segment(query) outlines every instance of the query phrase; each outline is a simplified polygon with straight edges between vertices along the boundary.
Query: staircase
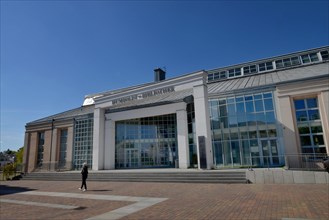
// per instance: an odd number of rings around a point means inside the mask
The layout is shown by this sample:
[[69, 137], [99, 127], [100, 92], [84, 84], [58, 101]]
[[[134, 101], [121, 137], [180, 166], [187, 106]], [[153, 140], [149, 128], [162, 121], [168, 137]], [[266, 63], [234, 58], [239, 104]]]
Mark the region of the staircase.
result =
[[[140, 170], [122, 170], [117, 170], [113, 171], [90, 171], [88, 177], [88, 181], [105, 181], [128, 182], [165, 182], [188, 183], [212, 183], [235, 184], [233, 183], [242, 184], [247, 184], [246, 174], [244, 170], [240, 170], [238, 171], [234, 170], [230, 171], [206, 170], [176, 171], [172, 170], [168, 171], [145, 170], [144, 172]], [[80, 172], [76, 171], [68, 171], [66, 172], [35, 172], [27, 174], [23, 176], [23, 180], [33, 180], [56, 181], [81, 181], [81, 176]]]

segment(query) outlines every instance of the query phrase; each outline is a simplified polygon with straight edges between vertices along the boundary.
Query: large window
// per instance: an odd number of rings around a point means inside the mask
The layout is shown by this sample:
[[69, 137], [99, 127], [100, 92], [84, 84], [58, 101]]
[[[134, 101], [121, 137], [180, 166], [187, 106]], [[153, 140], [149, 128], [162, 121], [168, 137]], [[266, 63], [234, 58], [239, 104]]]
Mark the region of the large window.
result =
[[59, 166], [60, 168], [65, 167], [66, 163], [67, 147], [67, 140], [68, 130], [66, 129], [62, 129], [60, 132], [60, 142], [59, 159]]
[[44, 146], [45, 140], [45, 133], [43, 132], [39, 132], [38, 135], [38, 148], [37, 161], [37, 165], [38, 167], [42, 167], [43, 163]]
[[116, 121], [116, 139], [115, 162], [116, 168], [133, 168], [156, 167], [173, 167], [176, 159], [177, 132], [176, 125], [176, 114], [169, 114], [171, 115], [166, 115], [151, 117], [128, 120], [120, 121]]
[[88, 167], [92, 168], [93, 138], [93, 116], [91, 115], [87, 118], [77, 119], [75, 120], [74, 131], [75, 132], [74, 139], [74, 146], [73, 161], [73, 165], [75, 169], [80, 169], [85, 161], [88, 165]]
[[228, 166], [232, 167], [237, 166], [262, 166], [269, 165], [274, 166], [280, 164], [281, 158], [279, 158], [279, 148], [277, 145], [277, 130], [275, 110], [272, 92], [258, 93], [210, 100], [210, 107], [212, 138], [214, 157], [215, 166]]
[[326, 150], [324, 142], [322, 123], [321, 122], [318, 104], [318, 100], [315, 96], [314, 98], [300, 99], [295, 99], [294, 102], [296, 113], [296, 119], [301, 146], [302, 150], [302, 153], [315, 154], [322, 153], [326, 153]]
[[197, 157], [196, 138], [195, 119], [195, 114], [194, 103], [190, 103], [188, 104], [186, 109], [187, 111], [188, 131], [188, 135], [189, 149], [190, 167], [197, 167]]

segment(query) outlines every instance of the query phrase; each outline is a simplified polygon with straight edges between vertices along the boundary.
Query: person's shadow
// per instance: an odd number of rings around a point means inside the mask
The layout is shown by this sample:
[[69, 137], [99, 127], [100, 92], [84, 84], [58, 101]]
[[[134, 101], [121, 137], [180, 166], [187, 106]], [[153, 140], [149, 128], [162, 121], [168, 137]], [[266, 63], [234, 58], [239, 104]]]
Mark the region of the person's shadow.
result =
[[111, 190], [100, 189], [98, 189], [100, 190], [87, 190], [90, 191], [98, 192], [102, 192], [113, 191]]

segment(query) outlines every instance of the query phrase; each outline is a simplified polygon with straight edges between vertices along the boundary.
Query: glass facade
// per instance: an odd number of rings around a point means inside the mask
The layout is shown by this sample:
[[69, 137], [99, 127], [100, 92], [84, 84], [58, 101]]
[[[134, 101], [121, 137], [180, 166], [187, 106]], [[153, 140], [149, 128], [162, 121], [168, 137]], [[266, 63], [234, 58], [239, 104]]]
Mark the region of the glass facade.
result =
[[300, 141], [301, 146], [302, 150], [302, 153], [313, 154], [325, 154], [326, 152], [325, 143], [324, 145], [323, 129], [320, 117], [319, 109], [318, 104], [318, 99], [316, 98], [298, 99], [294, 100], [296, 120], [297, 124]]
[[60, 132], [60, 141], [59, 158], [59, 167], [61, 168], [65, 166], [66, 165], [66, 161], [67, 145], [67, 141], [68, 129], [62, 129]]
[[167, 115], [163, 115], [159, 116], [126, 120], [116, 122], [115, 147], [115, 168], [135, 168], [158, 167], [174, 167], [177, 156], [176, 152], [177, 144], [177, 137], [176, 114], [171, 114]]
[[188, 135], [189, 153], [190, 163], [190, 167], [197, 167], [197, 162], [198, 164], [197, 157], [196, 136], [195, 121], [195, 116], [194, 103], [189, 103], [191, 104], [187, 104], [187, 112], [188, 130]]
[[80, 169], [83, 165], [84, 161], [85, 162], [87, 163], [89, 168], [92, 168], [93, 146], [93, 116], [92, 114], [87, 118], [77, 119], [75, 120], [74, 129], [74, 139], [73, 160], [73, 165], [74, 169]]
[[275, 166], [282, 165], [283, 160], [280, 156], [280, 148], [277, 141], [277, 128], [275, 108], [272, 92], [258, 93], [215, 99], [209, 100], [210, 109], [212, 137], [212, 141], [214, 156], [214, 163], [216, 167], [232, 167], [255, 166], [261, 167], [264, 166]]

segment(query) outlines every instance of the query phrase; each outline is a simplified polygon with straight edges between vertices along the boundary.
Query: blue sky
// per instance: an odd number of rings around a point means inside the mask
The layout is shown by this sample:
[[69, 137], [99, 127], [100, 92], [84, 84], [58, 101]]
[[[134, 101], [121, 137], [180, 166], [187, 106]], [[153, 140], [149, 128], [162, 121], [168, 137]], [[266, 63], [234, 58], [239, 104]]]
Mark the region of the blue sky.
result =
[[1, 151], [8, 149], [16, 150], [24, 145], [25, 123], [81, 106], [85, 95], [149, 82], [153, 81], [153, 69], [157, 67], [165, 67], [169, 78], [204, 69], [211, 69], [327, 45], [329, 45], [328, 25], [329, 1], [309, 0], [287, 1], [134, 1], [11, 1], [1, 0]]

